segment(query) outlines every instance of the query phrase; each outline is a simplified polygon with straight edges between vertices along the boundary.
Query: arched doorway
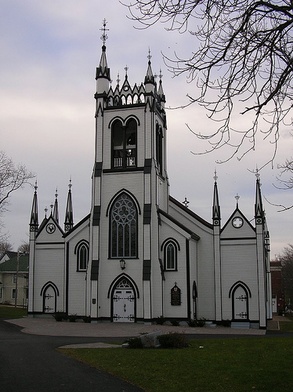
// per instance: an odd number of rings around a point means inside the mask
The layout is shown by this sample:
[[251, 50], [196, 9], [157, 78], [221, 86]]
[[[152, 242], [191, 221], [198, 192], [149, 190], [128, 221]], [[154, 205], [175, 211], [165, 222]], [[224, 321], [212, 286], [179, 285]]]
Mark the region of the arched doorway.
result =
[[42, 288], [41, 293], [42, 297], [43, 295], [43, 313], [56, 313], [57, 295], [59, 295], [59, 294], [58, 290], [54, 284], [50, 282], [49, 282]]
[[130, 281], [126, 277], [122, 277], [118, 282], [114, 288], [112, 292], [112, 318], [113, 322], [135, 322], [136, 298], [134, 289]]
[[229, 295], [230, 298], [232, 295], [232, 314], [233, 320], [240, 321], [240, 320], [244, 321], [249, 320], [249, 297], [251, 297], [250, 291], [248, 287], [243, 283], [241, 282], [237, 282], [231, 289]]

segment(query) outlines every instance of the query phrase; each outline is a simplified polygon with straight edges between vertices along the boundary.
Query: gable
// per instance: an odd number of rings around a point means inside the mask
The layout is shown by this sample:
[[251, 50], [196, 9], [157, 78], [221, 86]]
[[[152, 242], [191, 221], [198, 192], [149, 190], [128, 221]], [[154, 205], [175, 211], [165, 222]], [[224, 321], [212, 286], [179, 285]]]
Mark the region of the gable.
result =
[[221, 239], [228, 238], [244, 238], [250, 238], [255, 237], [255, 230], [251, 224], [243, 214], [237, 207], [235, 210], [227, 221], [225, 225], [223, 227], [221, 231]]

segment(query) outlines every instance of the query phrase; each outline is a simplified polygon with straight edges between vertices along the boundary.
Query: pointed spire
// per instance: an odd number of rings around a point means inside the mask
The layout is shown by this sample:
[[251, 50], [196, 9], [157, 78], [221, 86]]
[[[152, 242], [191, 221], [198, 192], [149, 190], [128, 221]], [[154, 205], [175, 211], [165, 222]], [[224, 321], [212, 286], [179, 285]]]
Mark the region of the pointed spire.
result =
[[58, 197], [57, 188], [56, 190], [55, 197], [55, 201], [53, 211], [53, 217], [58, 224], [59, 222], [59, 214], [58, 201]]
[[257, 168], [256, 173], [256, 189], [255, 208], [255, 215], [256, 223], [259, 224], [263, 223], [264, 213], [262, 201], [261, 190], [260, 176]]
[[221, 216], [220, 211], [219, 197], [218, 193], [217, 180], [218, 179], [217, 174], [215, 169], [214, 182], [214, 186], [213, 205], [213, 224], [216, 226], [220, 225]]
[[149, 48], [148, 61], [148, 65], [147, 72], [146, 74], [144, 83], [147, 84], [151, 84], [155, 85], [155, 79], [152, 71], [151, 64], [151, 57], [152, 57], [150, 53], [150, 49]]
[[162, 72], [160, 69], [159, 80], [160, 78], [159, 82], [158, 95], [160, 96], [161, 102], [166, 102], [165, 96], [162, 85]]
[[69, 188], [68, 191], [67, 204], [66, 208], [65, 219], [64, 228], [65, 232], [68, 232], [73, 226], [73, 212], [72, 199], [71, 186], [72, 188], [71, 180], [71, 178], [68, 187]]
[[103, 43], [102, 48], [102, 52], [99, 65], [96, 70], [96, 80], [100, 78], [104, 78], [110, 81], [110, 68], [108, 67], [106, 53], [106, 46], [105, 44], [108, 37], [106, 33], [109, 29], [105, 28], [107, 23], [105, 19], [103, 21], [103, 26], [100, 30], [102, 31], [102, 34], [101, 39]]
[[33, 198], [31, 214], [30, 223], [30, 231], [32, 232], [36, 232], [38, 229], [39, 224], [38, 223], [38, 208], [37, 191], [38, 187], [37, 184], [37, 180], [35, 183], [34, 189], [35, 189]]

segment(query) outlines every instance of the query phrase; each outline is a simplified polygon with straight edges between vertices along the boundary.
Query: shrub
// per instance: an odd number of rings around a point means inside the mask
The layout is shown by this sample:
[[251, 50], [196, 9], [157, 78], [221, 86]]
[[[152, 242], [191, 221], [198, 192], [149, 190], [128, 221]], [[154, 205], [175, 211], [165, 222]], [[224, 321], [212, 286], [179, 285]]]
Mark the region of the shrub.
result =
[[68, 318], [70, 322], [75, 322], [77, 318], [77, 315], [73, 314], [71, 315], [69, 315]]
[[163, 316], [158, 317], [155, 321], [157, 323], [155, 324], [162, 325], [163, 325], [166, 320]]
[[61, 322], [62, 320], [66, 320], [67, 318], [67, 316], [65, 312], [57, 312], [52, 316], [56, 319], [54, 320]]
[[136, 349], [137, 348], [143, 348], [143, 344], [141, 339], [138, 337], [134, 338], [132, 338], [126, 341], [128, 344], [128, 348]]
[[205, 324], [206, 319], [204, 318], [200, 318], [199, 320], [195, 320], [196, 322], [196, 326], [199, 327], [203, 327]]
[[179, 322], [176, 320], [171, 320], [171, 324], [174, 326], [179, 326]]
[[189, 346], [185, 335], [184, 334], [174, 333], [169, 333], [171, 334], [167, 334], [158, 336], [158, 338], [161, 348], [184, 348]]
[[91, 323], [91, 316], [84, 316], [83, 319], [84, 322], [87, 323]]

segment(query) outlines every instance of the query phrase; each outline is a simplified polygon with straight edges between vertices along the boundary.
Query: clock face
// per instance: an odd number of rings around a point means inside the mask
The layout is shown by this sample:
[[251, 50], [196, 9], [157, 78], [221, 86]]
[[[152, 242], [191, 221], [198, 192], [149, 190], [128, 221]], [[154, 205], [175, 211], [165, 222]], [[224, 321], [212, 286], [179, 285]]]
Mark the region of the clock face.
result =
[[243, 223], [243, 219], [239, 217], [235, 217], [234, 219], [233, 217], [232, 223], [233, 227], [238, 228], [242, 227]]
[[47, 233], [51, 234], [55, 232], [56, 228], [56, 227], [53, 223], [49, 223], [46, 227], [46, 229]]

